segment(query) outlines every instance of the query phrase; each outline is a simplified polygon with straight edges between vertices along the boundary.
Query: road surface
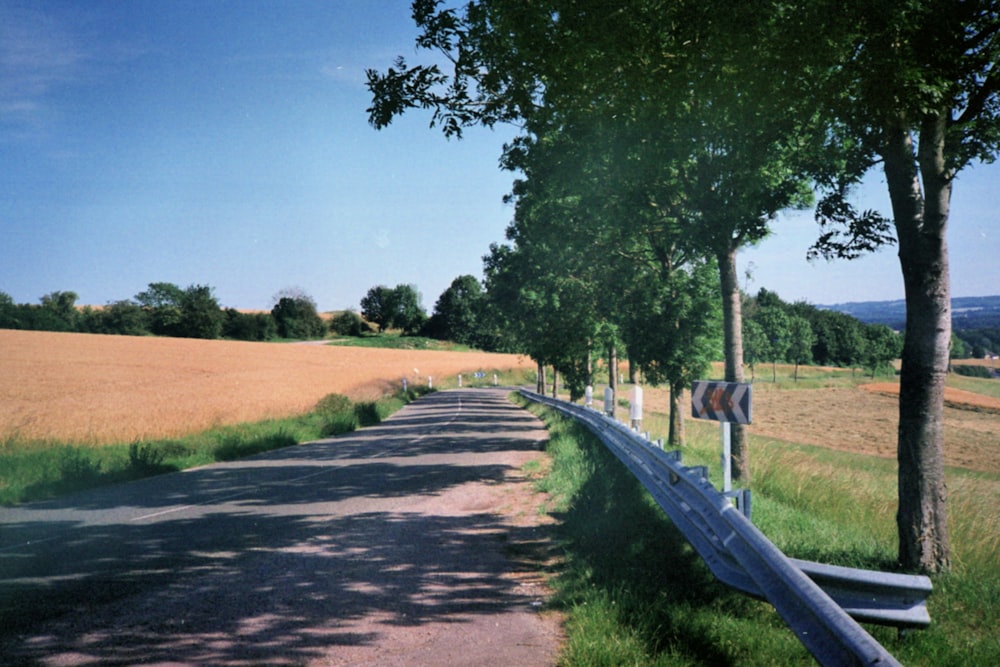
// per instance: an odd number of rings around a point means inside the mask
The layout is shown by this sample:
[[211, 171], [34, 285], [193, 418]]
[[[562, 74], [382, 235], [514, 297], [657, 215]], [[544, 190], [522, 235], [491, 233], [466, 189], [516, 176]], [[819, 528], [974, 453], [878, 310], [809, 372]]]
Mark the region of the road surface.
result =
[[78, 665], [88, 664], [547, 665], [555, 661], [560, 637], [558, 618], [541, 610], [546, 590], [537, 572], [547, 544], [547, 531], [536, 509], [540, 500], [520, 471], [525, 462], [538, 457], [545, 434], [541, 422], [508, 402], [503, 390], [461, 390], [431, 394], [408, 406], [382, 424], [349, 435], [283, 449], [255, 457], [15, 508], [0, 508], [0, 660], [5, 664]]

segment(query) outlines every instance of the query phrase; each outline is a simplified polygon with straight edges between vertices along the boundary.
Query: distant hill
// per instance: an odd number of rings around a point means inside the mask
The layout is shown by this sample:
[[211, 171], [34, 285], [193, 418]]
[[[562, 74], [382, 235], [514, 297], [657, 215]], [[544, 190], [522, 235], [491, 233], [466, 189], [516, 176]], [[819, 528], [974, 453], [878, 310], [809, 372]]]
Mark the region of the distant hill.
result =
[[[952, 299], [952, 323], [954, 331], [991, 328], [1000, 328], [1000, 295], [980, 297], [956, 297]], [[846, 313], [865, 323], [887, 325], [899, 331], [905, 326], [905, 301], [901, 300], [887, 301], [856, 302], [817, 306], [820, 308]]]

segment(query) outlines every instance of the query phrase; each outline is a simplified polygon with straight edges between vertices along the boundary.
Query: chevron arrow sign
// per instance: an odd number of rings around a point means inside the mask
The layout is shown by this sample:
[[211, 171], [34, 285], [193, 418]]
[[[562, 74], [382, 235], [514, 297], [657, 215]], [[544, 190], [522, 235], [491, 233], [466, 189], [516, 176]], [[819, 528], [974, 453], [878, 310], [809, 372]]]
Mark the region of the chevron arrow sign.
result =
[[692, 414], [694, 418], [734, 423], [747, 424], [751, 423], [751, 384], [707, 381], [695, 381], [692, 386]]

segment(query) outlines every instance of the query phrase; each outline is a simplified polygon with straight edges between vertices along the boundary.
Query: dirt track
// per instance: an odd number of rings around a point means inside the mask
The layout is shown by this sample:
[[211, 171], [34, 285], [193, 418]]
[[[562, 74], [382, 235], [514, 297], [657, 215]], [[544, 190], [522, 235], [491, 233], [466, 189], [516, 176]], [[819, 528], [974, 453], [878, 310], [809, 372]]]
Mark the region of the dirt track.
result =
[[385, 423], [349, 436], [293, 447], [257, 457], [0, 512], [0, 652], [6, 664], [76, 665], [80, 664], [553, 665], [560, 640], [560, 620], [542, 610], [547, 588], [537, 573], [549, 549], [544, 517], [536, 510], [542, 501], [521, 472], [525, 462], [538, 458], [545, 433], [539, 420], [508, 403], [502, 390], [475, 390], [435, 393], [407, 407]]

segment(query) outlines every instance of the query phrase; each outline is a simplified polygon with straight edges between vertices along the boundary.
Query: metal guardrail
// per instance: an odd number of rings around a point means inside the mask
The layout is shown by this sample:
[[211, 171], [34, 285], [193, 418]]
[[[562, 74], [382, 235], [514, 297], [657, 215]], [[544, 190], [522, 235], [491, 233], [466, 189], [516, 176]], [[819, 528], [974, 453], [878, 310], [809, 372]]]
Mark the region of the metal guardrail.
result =
[[721, 581], [745, 593], [769, 601], [820, 665], [899, 665], [893, 656], [863, 629], [857, 621], [885, 624], [902, 628], [927, 626], [931, 622], [924, 602], [932, 587], [928, 577], [878, 572], [789, 559], [758, 530], [728, 499], [707, 481], [704, 467], [684, 467], [679, 452], [665, 452], [621, 424], [591, 409], [522, 390], [524, 397], [551, 406], [585, 424], [636, 476]]

